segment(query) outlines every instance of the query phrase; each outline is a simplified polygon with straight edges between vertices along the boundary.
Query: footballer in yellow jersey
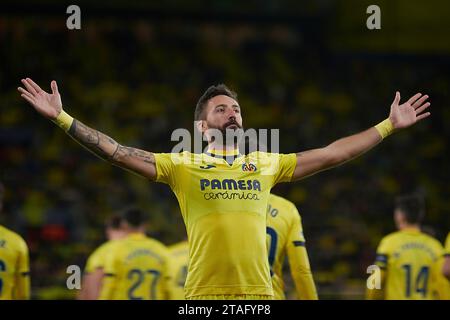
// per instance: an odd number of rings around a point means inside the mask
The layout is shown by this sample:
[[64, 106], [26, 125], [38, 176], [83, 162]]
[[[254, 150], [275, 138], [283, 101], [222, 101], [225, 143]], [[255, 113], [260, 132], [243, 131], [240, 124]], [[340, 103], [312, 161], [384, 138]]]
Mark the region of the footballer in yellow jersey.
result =
[[0, 300], [24, 300], [30, 298], [29, 254], [27, 244], [21, 236], [14, 232], [0, 225]]
[[[271, 187], [278, 182], [289, 181], [295, 167], [295, 154], [287, 155], [272, 154], [255, 152], [245, 156], [237, 155], [231, 166], [225, 159], [206, 154], [191, 154], [186, 152], [179, 154], [155, 154], [157, 166], [157, 181], [164, 182], [170, 185], [178, 199], [187, 230], [190, 248], [189, 268], [185, 286], [186, 297], [220, 294], [237, 295], [248, 294], [273, 296], [266, 246], [266, 209]], [[186, 157], [194, 157], [193, 161], [185, 161]]]
[[119, 215], [115, 215], [107, 221], [106, 228], [106, 236], [108, 241], [99, 246], [89, 257], [86, 264], [82, 282], [82, 286], [77, 298], [81, 300], [94, 300], [98, 299], [100, 291], [101, 283], [103, 276], [103, 271], [106, 261], [106, 257], [115, 241], [121, 239], [126, 235], [121, 225], [122, 219]]
[[402, 300], [426, 300], [435, 299], [439, 294], [439, 287], [437, 281], [437, 274], [439, 267], [439, 261], [443, 251], [442, 245], [434, 238], [420, 231], [420, 223], [424, 215], [424, 209], [423, 198], [418, 194], [398, 197], [394, 214], [394, 219], [399, 230], [383, 238], [380, 243], [377, 250], [376, 264], [381, 270], [381, 288], [368, 290], [368, 299]]
[[271, 194], [269, 198], [269, 203], [267, 213], [267, 233], [269, 257], [269, 262], [271, 269], [272, 281], [275, 299], [285, 299], [283, 276], [283, 266], [285, 257], [288, 257], [292, 277], [294, 281], [298, 299], [305, 300], [317, 300], [318, 298], [305, 245], [305, 240], [301, 221], [301, 217], [295, 205], [291, 202], [281, 197]]
[[450, 281], [450, 231], [447, 235], [445, 243], [444, 254], [444, 261], [442, 270], [442, 274]]
[[169, 251], [163, 244], [156, 240], [150, 238], [145, 235], [145, 225], [143, 221], [143, 215], [141, 211], [134, 209], [130, 209], [124, 215], [125, 224], [124, 228], [128, 233], [125, 238], [118, 240], [109, 248], [109, 252], [106, 257], [106, 263], [104, 269], [104, 276], [101, 287], [100, 295], [100, 299], [105, 300], [155, 300], [168, 299], [170, 294], [171, 268], [171, 264]]
[[187, 275], [189, 258], [189, 246], [187, 241], [183, 241], [168, 247], [171, 255], [172, 267], [173, 272], [170, 299], [175, 300], [184, 300], [185, 298], [184, 287]]
[[428, 96], [418, 93], [400, 105], [400, 95], [398, 91], [391, 105], [389, 117], [375, 126], [353, 135], [338, 140], [324, 147], [298, 153], [286, 154], [238, 151], [235, 139], [228, 139], [243, 128], [241, 108], [237, 100], [237, 95], [222, 84], [209, 87], [198, 101], [194, 114], [196, 127], [207, 141], [209, 153], [194, 153], [187, 145], [184, 153], [160, 154], [121, 145], [113, 139], [73, 118], [63, 110], [61, 98], [55, 81], [51, 81], [51, 93], [46, 92], [30, 78], [21, 79], [24, 88], [18, 88], [22, 98], [32, 105], [37, 112], [54, 122], [76, 141], [95, 154], [109, 162], [152, 180], [168, 184], [177, 197], [188, 234], [190, 261], [185, 290], [187, 298], [211, 298], [216, 295], [221, 298], [264, 299], [274, 297], [267, 258], [266, 237], [266, 212], [270, 190], [277, 183], [294, 181], [342, 164], [357, 157], [371, 149], [396, 130], [408, 127], [429, 116], [430, 112], [423, 112], [429, 107]]

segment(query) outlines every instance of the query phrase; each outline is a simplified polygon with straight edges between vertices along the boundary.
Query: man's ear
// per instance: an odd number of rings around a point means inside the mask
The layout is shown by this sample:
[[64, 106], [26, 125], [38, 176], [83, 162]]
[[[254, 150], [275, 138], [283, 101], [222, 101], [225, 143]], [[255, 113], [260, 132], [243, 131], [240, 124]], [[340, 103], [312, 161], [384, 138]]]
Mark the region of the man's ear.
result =
[[125, 231], [127, 231], [129, 229], [129, 225], [126, 221], [122, 221], [120, 224], [120, 228]]
[[197, 120], [196, 122], [195, 120], [195, 125], [198, 131], [201, 133], [205, 132], [208, 128], [207, 124], [205, 120]]

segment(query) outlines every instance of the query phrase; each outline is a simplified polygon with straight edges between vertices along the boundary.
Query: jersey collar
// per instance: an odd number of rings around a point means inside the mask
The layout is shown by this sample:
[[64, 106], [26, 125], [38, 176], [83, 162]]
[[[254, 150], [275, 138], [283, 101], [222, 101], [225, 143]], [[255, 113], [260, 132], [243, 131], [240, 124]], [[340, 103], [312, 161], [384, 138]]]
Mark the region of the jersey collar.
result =
[[409, 227], [405, 228], [401, 231], [408, 233], [421, 233], [421, 230], [417, 228], [413, 227]]
[[219, 158], [225, 160], [229, 166], [233, 166], [234, 160], [240, 156], [242, 156], [241, 155], [238, 148], [236, 148], [232, 150], [226, 150], [209, 148], [206, 153], [208, 155], [215, 158]]
[[207, 152], [205, 152], [209, 155], [214, 156], [226, 157], [233, 156], [239, 156], [240, 154], [238, 147], [232, 150], [223, 150], [211, 148], [208, 148]]

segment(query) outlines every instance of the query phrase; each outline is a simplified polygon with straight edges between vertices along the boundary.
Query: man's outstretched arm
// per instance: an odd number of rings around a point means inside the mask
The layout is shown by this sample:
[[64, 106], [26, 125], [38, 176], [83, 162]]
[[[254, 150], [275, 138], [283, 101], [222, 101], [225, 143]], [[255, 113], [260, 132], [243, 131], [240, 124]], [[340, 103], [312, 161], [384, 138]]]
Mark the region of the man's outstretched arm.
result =
[[113, 164], [132, 171], [138, 174], [153, 180], [156, 178], [156, 173], [155, 158], [153, 153], [134, 148], [123, 146], [108, 136], [100, 132], [85, 125], [79, 121], [69, 116], [62, 108], [62, 104], [61, 99], [56, 82], [52, 81], [51, 85], [52, 93], [50, 94], [41, 89], [38, 85], [29, 78], [25, 78], [22, 82], [26, 89], [19, 87], [18, 89], [22, 97], [28, 102], [43, 116], [55, 122], [62, 128], [75, 140], [83, 146], [101, 158]]
[[397, 130], [408, 127], [429, 116], [430, 112], [424, 112], [431, 104], [427, 102], [428, 96], [419, 93], [410, 98], [408, 101], [400, 105], [400, 94], [398, 91], [391, 106], [390, 115], [386, 120], [377, 125], [357, 134], [340, 139], [323, 148], [314, 149], [303, 152], [297, 153], [297, 164], [293, 175], [292, 180], [298, 180], [324, 170], [340, 165], [361, 155], [380, 143], [386, 136]]

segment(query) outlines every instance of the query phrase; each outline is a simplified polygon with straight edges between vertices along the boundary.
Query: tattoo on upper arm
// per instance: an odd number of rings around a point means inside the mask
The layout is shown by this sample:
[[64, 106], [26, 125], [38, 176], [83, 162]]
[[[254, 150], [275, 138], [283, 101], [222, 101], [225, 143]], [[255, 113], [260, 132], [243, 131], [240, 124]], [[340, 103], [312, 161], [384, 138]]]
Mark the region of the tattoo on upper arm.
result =
[[112, 156], [113, 161], [114, 160], [126, 157], [129, 157], [136, 158], [150, 164], [155, 164], [155, 158], [153, 153], [138, 149], [135, 148], [118, 145], [117, 149], [116, 150]]
[[155, 164], [155, 158], [153, 153], [138, 149], [130, 148], [128, 149], [132, 149], [132, 154], [136, 157], [147, 163], [151, 164]]

